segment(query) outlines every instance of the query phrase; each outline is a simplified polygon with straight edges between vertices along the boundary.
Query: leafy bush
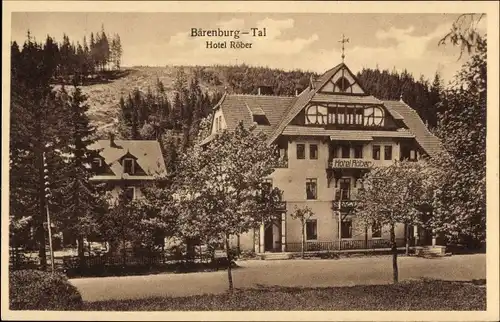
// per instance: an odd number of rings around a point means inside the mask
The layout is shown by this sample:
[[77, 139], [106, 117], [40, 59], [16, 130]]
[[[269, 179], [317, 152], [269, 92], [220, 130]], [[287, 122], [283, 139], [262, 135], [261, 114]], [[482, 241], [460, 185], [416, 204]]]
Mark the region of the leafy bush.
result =
[[52, 274], [47, 272], [35, 270], [20, 270], [16, 271], [11, 271], [9, 277], [9, 302], [11, 310], [78, 310], [82, 308], [83, 303], [81, 295], [75, 287], [71, 285], [65, 276], [60, 274]]

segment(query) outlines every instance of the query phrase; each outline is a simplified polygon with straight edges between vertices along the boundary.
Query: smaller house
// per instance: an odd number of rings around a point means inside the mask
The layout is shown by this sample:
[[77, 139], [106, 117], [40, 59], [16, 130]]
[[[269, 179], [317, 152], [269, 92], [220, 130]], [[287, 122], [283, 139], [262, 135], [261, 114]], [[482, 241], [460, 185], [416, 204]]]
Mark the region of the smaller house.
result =
[[108, 140], [98, 140], [88, 148], [99, 151], [100, 156], [92, 161], [92, 167], [96, 174], [90, 179], [92, 182], [105, 183], [116, 197], [123, 189], [130, 200], [142, 197], [141, 186], [145, 183], [155, 180], [155, 175], [165, 172], [166, 168], [159, 142], [155, 140], [115, 140], [112, 134]]

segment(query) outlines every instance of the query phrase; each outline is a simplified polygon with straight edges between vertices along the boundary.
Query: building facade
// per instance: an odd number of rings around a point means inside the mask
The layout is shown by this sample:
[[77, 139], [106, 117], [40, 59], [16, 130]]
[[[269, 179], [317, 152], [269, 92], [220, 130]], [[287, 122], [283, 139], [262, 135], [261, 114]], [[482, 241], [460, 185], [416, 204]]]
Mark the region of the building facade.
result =
[[[241, 250], [253, 250], [259, 253], [271, 251], [299, 251], [301, 242], [301, 223], [290, 216], [295, 207], [309, 206], [315, 214], [306, 224], [306, 242], [308, 250], [377, 248], [389, 247], [389, 227], [366, 227], [357, 220], [352, 208], [355, 202], [358, 189], [362, 187], [361, 177], [373, 166], [391, 165], [395, 160], [417, 160], [424, 155], [432, 156], [439, 151], [439, 140], [431, 134], [416, 112], [402, 101], [382, 101], [367, 93], [354, 75], [345, 64], [341, 63], [326, 72], [295, 97], [282, 97], [262, 95], [225, 95], [214, 108], [211, 134], [203, 143], [209, 142], [220, 130], [233, 130], [241, 120], [245, 126], [255, 125], [257, 130], [266, 133], [269, 143], [278, 146], [283, 163], [267, 180], [282, 191], [287, 210], [282, 213], [282, 220], [243, 234], [236, 239]], [[416, 227], [406, 229], [402, 224], [396, 226], [396, 237], [400, 246], [404, 245], [405, 231], [416, 239], [423, 238]]]

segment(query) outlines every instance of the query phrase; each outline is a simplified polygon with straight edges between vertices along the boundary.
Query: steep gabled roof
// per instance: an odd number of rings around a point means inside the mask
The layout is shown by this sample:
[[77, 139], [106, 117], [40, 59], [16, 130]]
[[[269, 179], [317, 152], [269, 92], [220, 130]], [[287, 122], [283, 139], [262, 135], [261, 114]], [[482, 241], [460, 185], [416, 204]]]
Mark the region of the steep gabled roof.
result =
[[442, 150], [442, 148], [440, 140], [430, 132], [416, 111], [402, 101], [384, 101], [384, 104], [391, 114], [396, 113], [402, 117], [405, 124], [414, 135], [416, 140], [422, 148], [429, 156], [433, 157]]
[[315, 83], [315, 89], [318, 90], [320, 89], [346, 64], [343, 63], [341, 63], [327, 71], [319, 77], [317, 81]]
[[281, 120], [273, 130], [268, 140], [269, 145], [274, 142], [282, 132], [284, 129], [293, 119], [307, 104], [309, 102], [316, 92], [316, 89], [306, 88], [299, 95], [292, 106], [287, 110], [284, 116]]
[[[129, 154], [135, 157], [137, 163], [147, 176], [153, 176], [158, 173], [166, 171], [165, 164], [159, 143], [158, 141], [152, 140], [114, 140], [114, 144], [112, 147], [109, 140], [99, 140], [90, 145], [89, 149], [100, 151], [100, 155], [115, 175], [114, 178], [119, 178], [121, 179], [124, 173], [120, 161], [125, 155]], [[133, 176], [139, 178], [144, 178], [140, 176]]]
[[220, 105], [225, 119], [228, 130], [234, 130], [239, 122], [242, 121], [245, 126], [249, 127], [253, 125], [253, 115], [265, 115], [271, 125], [267, 126], [262, 126], [262, 127], [270, 130], [272, 128], [278, 123], [287, 109], [296, 98], [294, 97], [268, 96], [262, 95], [227, 95], [225, 99]]

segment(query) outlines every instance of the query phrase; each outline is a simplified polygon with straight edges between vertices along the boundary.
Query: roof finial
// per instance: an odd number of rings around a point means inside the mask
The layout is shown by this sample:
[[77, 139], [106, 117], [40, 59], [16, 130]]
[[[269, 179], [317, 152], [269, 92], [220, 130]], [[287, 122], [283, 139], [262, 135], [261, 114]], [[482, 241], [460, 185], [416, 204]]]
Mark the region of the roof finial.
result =
[[342, 34], [342, 39], [338, 42], [342, 43], [342, 53], [341, 57], [342, 59], [342, 63], [344, 63], [345, 54], [345, 50], [344, 45], [349, 42], [349, 38], [345, 38], [344, 34]]

